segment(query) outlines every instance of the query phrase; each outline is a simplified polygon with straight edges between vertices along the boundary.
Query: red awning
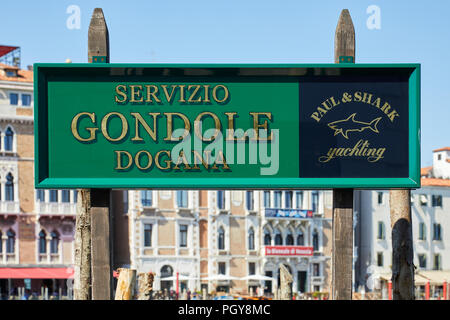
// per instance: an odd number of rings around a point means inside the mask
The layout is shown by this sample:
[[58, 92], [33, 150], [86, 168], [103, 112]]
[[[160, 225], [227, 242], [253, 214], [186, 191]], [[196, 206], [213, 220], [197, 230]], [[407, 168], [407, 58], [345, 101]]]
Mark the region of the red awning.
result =
[[0, 57], [5, 55], [12, 51], [16, 50], [19, 47], [12, 46], [8, 46], [0, 45]]
[[71, 268], [0, 268], [0, 279], [68, 279], [73, 277], [74, 270]]

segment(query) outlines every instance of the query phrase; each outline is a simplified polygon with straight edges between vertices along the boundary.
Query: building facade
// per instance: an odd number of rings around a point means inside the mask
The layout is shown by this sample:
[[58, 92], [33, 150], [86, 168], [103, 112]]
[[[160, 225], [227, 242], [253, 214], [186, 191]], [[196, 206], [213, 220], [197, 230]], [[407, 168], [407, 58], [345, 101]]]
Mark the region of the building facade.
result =
[[[142, 272], [154, 271], [156, 275], [154, 287], [156, 290], [171, 289], [175, 290], [177, 273], [181, 290], [185, 289], [193, 291], [207, 290], [209, 292], [220, 291], [245, 294], [274, 294], [279, 286], [279, 264], [283, 263], [293, 276], [292, 292], [329, 291], [329, 286], [331, 243], [331, 192], [319, 191], [240, 191], [219, 190], [211, 191], [201, 191], [142, 190], [129, 192], [130, 246], [131, 266]], [[274, 280], [267, 280], [264, 276]]]
[[[433, 166], [421, 169], [421, 188], [411, 192], [411, 209], [413, 233], [414, 264], [417, 268], [415, 281], [417, 290], [416, 297], [422, 296], [427, 281], [437, 288], [434, 292], [436, 296], [442, 293], [443, 282], [450, 280], [450, 214], [450, 147], [433, 150]], [[377, 191], [358, 191], [358, 195], [355, 199], [355, 212], [359, 213], [358, 218], [358, 225], [355, 242], [358, 254], [358, 258], [355, 264], [355, 289], [376, 290], [381, 290], [385, 299], [387, 295], [387, 284], [390, 280], [392, 269], [392, 241], [389, 202], [389, 190], [379, 190]]]
[[0, 291], [3, 296], [16, 293], [18, 286], [39, 293], [42, 287], [47, 287], [49, 294], [60, 289], [67, 291], [66, 279], [71, 276], [74, 253], [73, 242], [76, 208], [76, 190], [45, 190], [35, 191], [34, 186], [34, 170], [33, 71], [23, 70], [15, 66], [0, 64], [0, 240]]

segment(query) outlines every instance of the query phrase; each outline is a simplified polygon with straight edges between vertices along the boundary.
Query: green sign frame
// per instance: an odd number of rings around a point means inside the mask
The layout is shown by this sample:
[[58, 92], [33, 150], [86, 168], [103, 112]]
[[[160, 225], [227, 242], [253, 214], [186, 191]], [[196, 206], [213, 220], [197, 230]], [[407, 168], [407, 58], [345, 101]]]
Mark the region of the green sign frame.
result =
[[[39, 189], [59, 189], [72, 188], [151, 189], [324, 189], [345, 188], [368, 189], [420, 188], [420, 64], [62, 64], [38, 63], [34, 66], [34, 87], [35, 155], [35, 187]], [[64, 109], [64, 104], [57, 104], [54, 92], [58, 93], [59, 87], [52, 83], [66, 82], [68, 87], [76, 74], [84, 70], [91, 75], [91, 83], [114, 83], [107, 80], [107, 70], [125, 69], [134, 72], [138, 70], [184, 70], [205, 70], [209, 69], [220, 70], [249, 70], [250, 73], [259, 70], [264, 74], [269, 70], [274, 70], [272, 84], [279, 84], [280, 75], [286, 76], [294, 70], [295, 79], [301, 78], [303, 74], [341, 74], [351, 73], [363, 76], [368, 72], [378, 75], [382, 70], [409, 70], [408, 89], [408, 126], [407, 130], [408, 144], [408, 162], [407, 175], [400, 177], [322, 177], [256, 176], [224, 177], [220, 176], [182, 177], [183, 174], [151, 177], [133, 175], [123, 172], [118, 176], [95, 176], [91, 174], [85, 174], [80, 166], [78, 173], [69, 168], [66, 175], [61, 165], [61, 159], [56, 157], [54, 148], [66, 146], [70, 152], [70, 143], [61, 136], [60, 140], [53, 138], [58, 131], [53, 112]], [[115, 77], [114, 84], [121, 78]], [[169, 83], [172, 81], [170, 77], [165, 80]], [[206, 81], [214, 82], [214, 78]], [[86, 97], [81, 94], [80, 99]], [[72, 103], [73, 98], [67, 104]]]

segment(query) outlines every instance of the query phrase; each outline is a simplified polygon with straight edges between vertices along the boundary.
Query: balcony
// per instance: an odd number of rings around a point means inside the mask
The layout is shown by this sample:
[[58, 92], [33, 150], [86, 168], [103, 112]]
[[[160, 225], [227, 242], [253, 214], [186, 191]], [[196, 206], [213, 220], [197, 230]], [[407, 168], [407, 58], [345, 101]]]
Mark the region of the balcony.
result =
[[39, 256], [38, 261], [39, 263], [48, 264], [60, 264], [61, 262], [61, 258], [60, 254], [55, 253], [49, 254], [44, 253], [40, 253]]
[[0, 264], [15, 264], [18, 262], [16, 258], [16, 254], [14, 253], [0, 253]]
[[293, 219], [291, 218], [305, 219], [309, 219], [313, 217], [313, 211], [311, 210], [296, 209], [290, 208], [266, 208], [264, 209], [265, 217], [268, 218], [286, 218]]
[[55, 215], [59, 216], [76, 215], [76, 203], [64, 202], [58, 203], [60, 202], [44, 202], [36, 201], [35, 205], [37, 215]]
[[17, 202], [13, 201], [0, 201], [0, 214], [19, 214], [20, 212], [20, 206], [18, 200]]

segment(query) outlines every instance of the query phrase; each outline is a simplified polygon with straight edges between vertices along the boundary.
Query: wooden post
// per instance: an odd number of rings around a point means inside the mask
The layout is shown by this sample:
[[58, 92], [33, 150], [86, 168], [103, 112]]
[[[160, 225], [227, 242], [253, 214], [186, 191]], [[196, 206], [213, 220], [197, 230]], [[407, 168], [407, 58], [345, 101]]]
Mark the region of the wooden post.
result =
[[[112, 296], [112, 286], [113, 280], [111, 267], [110, 220], [109, 208], [110, 206], [110, 189], [93, 189], [87, 190], [83, 189], [78, 191], [78, 199], [75, 240], [75, 269], [74, 298], [77, 300], [109, 300]], [[108, 31], [102, 9], [100, 8], [95, 8], [90, 23], [88, 35], [88, 60], [90, 63], [95, 62], [109, 62], [109, 38]]]
[[393, 253], [392, 270], [393, 300], [414, 300], [414, 275], [413, 252], [412, 228], [410, 190], [408, 189], [403, 189], [399, 190], [390, 190], [390, 206], [392, 237], [392, 247]]
[[74, 276], [74, 281], [73, 292], [75, 300], [91, 300], [91, 237], [90, 196], [90, 190], [83, 189], [78, 191], [75, 238], [75, 253]]
[[[332, 299], [337, 300], [352, 300], [353, 240], [353, 189], [333, 189], [333, 238], [332, 271]], [[345, 9], [341, 12], [335, 34], [335, 44], [334, 49], [335, 63], [355, 63], [355, 30], [348, 10]]]
[[134, 297], [135, 286], [136, 280], [136, 270], [134, 269], [119, 268], [118, 271], [119, 275], [117, 287], [115, 296], [115, 300], [132, 300]]
[[138, 294], [138, 300], [149, 300], [150, 298], [151, 291], [153, 290], [153, 283], [155, 274], [151, 272], [147, 272], [149, 273], [139, 273], [138, 278], [138, 289], [139, 287]]
[[281, 263], [279, 266], [280, 270], [280, 294], [279, 299], [282, 300], [291, 300], [292, 298], [292, 287], [291, 285], [293, 281], [293, 277], [292, 276], [286, 267]]

